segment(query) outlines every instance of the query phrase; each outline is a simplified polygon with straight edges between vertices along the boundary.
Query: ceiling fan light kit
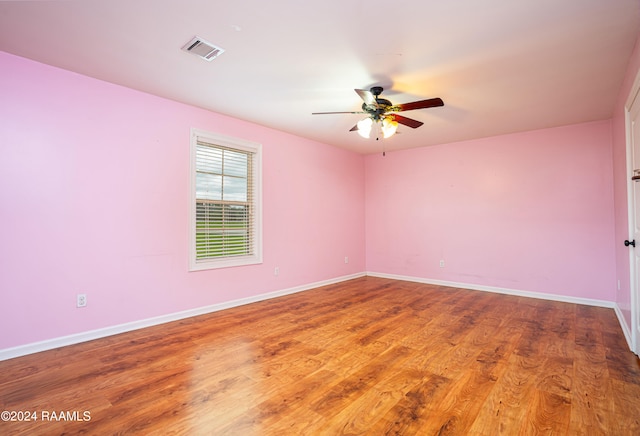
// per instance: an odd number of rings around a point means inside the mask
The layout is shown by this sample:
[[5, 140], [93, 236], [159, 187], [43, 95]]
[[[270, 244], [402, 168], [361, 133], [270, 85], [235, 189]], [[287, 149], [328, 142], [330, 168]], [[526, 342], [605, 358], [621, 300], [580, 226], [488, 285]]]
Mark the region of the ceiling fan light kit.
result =
[[370, 137], [370, 133], [372, 129], [373, 124], [373, 120], [370, 118], [366, 118], [361, 120], [357, 123], [357, 132], [360, 136], [364, 138], [368, 138]]
[[393, 117], [385, 117], [382, 122], [382, 126], [383, 138], [388, 138], [392, 136], [396, 133], [398, 126], [398, 122], [393, 119], [391, 118]]
[[414, 129], [424, 124], [420, 121], [398, 115], [397, 112], [443, 106], [444, 104], [441, 98], [434, 98], [407, 103], [403, 104], [393, 105], [389, 100], [379, 97], [383, 90], [383, 87], [375, 86], [368, 91], [355, 88], [355, 92], [363, 99], [362, 111], [340, 112], [317, 112], [312, 114], [367, 114], [368, 116], [357, 123], [350, 131], [357, 131], [359, 135], [365, 138], [369, 138], [375, 123], [380, 125], [379, 127], [385, 139], [392, 136], [396, 133], [399, 123]]

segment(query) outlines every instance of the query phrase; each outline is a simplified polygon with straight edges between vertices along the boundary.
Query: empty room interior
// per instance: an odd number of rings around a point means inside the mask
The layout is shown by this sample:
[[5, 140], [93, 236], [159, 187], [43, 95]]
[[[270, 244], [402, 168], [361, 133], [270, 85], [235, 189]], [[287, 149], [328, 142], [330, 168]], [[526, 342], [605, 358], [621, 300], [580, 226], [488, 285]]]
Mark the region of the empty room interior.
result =
[[0, 434], [459, 435], [535, 434], [640, 435], [640, 102], [640, 1], [630, 0], [344, 1], [304, 2], [292, 0], [220, 2], [193, 0], [0, 1]]

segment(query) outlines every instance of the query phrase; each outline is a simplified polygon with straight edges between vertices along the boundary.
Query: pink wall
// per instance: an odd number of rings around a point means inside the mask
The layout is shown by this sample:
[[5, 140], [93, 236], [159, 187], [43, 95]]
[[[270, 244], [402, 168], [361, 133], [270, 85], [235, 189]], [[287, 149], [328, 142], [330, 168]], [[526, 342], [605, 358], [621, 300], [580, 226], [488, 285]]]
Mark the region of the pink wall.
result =
[[[0, 332], [1, 349], [314, 283], [364, 271], [364, 157], [346, 151], [20, 58], [0, 52]], [[262, 265], [188, 273], [189, 132], [192, 127], [263, 143], [264, 261]], [[75, 294], [87, 293], [89, 306], [81, 310], [75, 307]], [[281, 271], [277, 277], [272, 273], [277, 265]]]
[[631, 327], [631, 300], [629, 258], [631, 250], [623, 245], [623, 241], [629, 237], [627, 186], [625, 106], [634, 81], [640, 69], [640, 38], [639, 38], [629, 62], [623, 84], [619, 93], [612, 122], [612, 129], [614, 177], [615, 219], [616, 226], [615, 241], [617, 268], [617, 277], [620, 282], [620, 288], [617, 292], [615, 300], [619, 307], [628, 326]]
[[[626, 192], [620, 184], [621, 146], [620, 119], [542, 130], [364, 157], [301, 138], [86, 77], [0, 52], [0, 331], [11, 332], [0, 337], [0, 349], [126, 323], [367, 271], [526, 291], [621, 302], [629, 301], [628, 266], [617, 241], [626, 238]], [[263, 143], [264, 259], [263, 265], [187, 273], [189, 128], [193, 127]], [[89, 306], [83, 309], [75, 308], [75, 294], [88, 293]], [[627, 79], [638, 70], [639, 56], [636, 49]], [[616, 272], [623, 285], [621, 292], [615, 292]], [[614, 219], [614, 169], [616, 182]]]
[[[373, 272], [566, 296], [613, 301], [615, 297], [615, 267], [611, 135], [610, 121], [590, 123], [389, 153], [384, 157], [379, 154], [367, 156], [365, 161], [366, 181], [366, 238], [367, 270]], [[445, 268], [438, 267], [440, 259], [445, 260]]]

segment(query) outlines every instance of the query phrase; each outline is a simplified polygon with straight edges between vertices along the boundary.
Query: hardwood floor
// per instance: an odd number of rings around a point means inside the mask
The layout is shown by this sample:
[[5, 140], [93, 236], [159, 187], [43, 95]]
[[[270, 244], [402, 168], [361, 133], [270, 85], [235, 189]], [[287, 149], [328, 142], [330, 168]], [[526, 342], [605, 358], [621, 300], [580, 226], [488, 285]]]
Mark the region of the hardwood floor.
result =
[[640, 364], [637, 357], [629, 351], [614, 312], [609, 309], [366, 277], [293, 295], [15, 359], [0, 362], [0, 410], [33, 413], [38, 421], [0, 422], [0, 434], [78, 434], [353, 435], [495, 435], [499, 434], [640, 435]]

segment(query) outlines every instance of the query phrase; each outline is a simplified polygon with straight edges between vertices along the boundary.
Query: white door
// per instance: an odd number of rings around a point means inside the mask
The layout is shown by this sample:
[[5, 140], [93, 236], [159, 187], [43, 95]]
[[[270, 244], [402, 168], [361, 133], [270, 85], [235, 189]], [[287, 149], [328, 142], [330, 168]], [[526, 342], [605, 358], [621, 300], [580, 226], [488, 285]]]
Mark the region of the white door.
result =
[[625, 245], [629, 243], [632, 250], [631, 273], [632, 282], [631, 285], [631, 295], [632, 349], [636, 354], [640, 354], [640, 95], [637, 90], [629, 111], [629, 120], [632, 164], [633, 174], [632, 173], [630, 215], [631, 241], [625, 241]]

